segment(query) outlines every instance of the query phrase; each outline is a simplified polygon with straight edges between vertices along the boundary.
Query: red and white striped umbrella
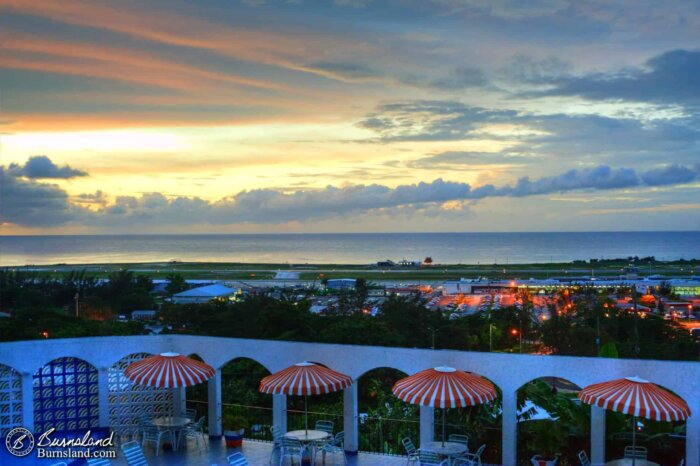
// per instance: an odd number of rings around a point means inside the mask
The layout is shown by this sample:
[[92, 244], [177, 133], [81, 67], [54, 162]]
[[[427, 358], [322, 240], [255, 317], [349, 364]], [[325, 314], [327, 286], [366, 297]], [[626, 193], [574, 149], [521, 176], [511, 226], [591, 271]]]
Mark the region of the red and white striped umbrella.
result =
[[304, 395], [305, 428], [308, 432], [308, 416], [307, 401], [308, 395], [326, 394], [344, 389], [352, 384], [352, 379], [348, 376], [319, 365], [308, 362], [301, 362], [262, 379], [260, 384], [259, 391], [267, 394]]
[[685, 420], [691, 413], [689, 408], [685, 401], [675, 395], [648, 381], [637, 377], [630, 377], [611, 381], [595, 384], [586, 387], [579, 392], [578, 396], [584, 403], [591, 404], [610, 410], [658, 421], [664, 421], [668, 422]]
[[344, 389], [352, 384], [352, 379], [348, 376], [319, 365], [308, 362], [301, 362], [276, 373], [263, 378], [260, 384], [259, 391], [268, 394], [305, 395], [316, 395], [329, 393]]
[[498, 396], [493, 384], [480, 376], [462, 371], [449, 367], [436, 367], [419, 372], [396, 382], [392, 390], [395, 395], [402, 400], [412, 404], [441, 408], [452, 408], [472, 406], [492, 401]]
[[438, 408], [442, 408], [442, 441], [444, 447], [445, 435], [445, 408], [467, 407], [492, 401], [498, 396], [493, 384], [480, 376], [455, 369], [451, 367], [436, 367], [419, 372], [396, 382], [391, 390], [395, 396], [404, 401], [413, 404]]
[[185, 387], [202, 383], [215, 375], [215, 369], [207, 364], [176, 353], [162, 353], [162, 354], [149, 357], [131, 364], [124, 373], [127, 378], [137, 384], [165, 388]]
[[[636, 377], [629, 377], [587, 386], [578, 393], [578, 397], [585, 403], [633, 416], [632, 439], [632, 447], [636, 447], [637, 416], [659, 421], [678, 421], [683, 420], [690, 416], [691, 412], [685, 401], [649, 381]], [[636, 458], [632, 458], [632, 465], [636, 465]]]

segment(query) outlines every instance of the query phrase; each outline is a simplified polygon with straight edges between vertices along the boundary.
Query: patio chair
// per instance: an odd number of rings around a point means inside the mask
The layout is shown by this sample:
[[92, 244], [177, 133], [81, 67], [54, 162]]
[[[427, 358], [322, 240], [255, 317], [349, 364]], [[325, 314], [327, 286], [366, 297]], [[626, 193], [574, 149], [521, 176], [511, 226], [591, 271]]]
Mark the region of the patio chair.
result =
[[189, 408], [191, 409], [186, 409], [183, 416], [189, 419], [193, 422], [195, 422], [197, 414], [197, 410], [195, 409]]
[[578, 458], [581, 466], [591, 466], [591, 463], [588, 457], [586, 452], [583, 450], [578, 453]]
[[93, 458], [87, 460], [87, 465], [90, 466], [111, 466], [111, 463], [112, 464], [110, 460], [106, 458]]
[[433, 451], [418, 449], [418, 455], [417, 466], [446, 466], [450, 464], [449, 459], [441, 460], [439, 455]]
[[174, 447], [176, 445], [174, 436], [172, 431], [158, 428], [155, 424], [150, 423], [142, 425], [141, 437], [142, 435], [141, 445], [142, 449], [148, 441], [149, 442], [154, 443], [155, 447], [156, 456], [159, 455], [161, 445], [163, 440], [169, 440]]
[[632, 447], [634, 446], [626, 446], [624, 450], [624, 458], [631, 459], [633, 458], [638, 459], [642, 459], [647, 460], [647, 448], [640, 446]]
[[325, 432], [331, 435], [333, 435], [334, 423], [333, 421], [327, 420], [317, 420], [315, 426], [315, 430], [317, 430]]
[[282, 437], [282, 447], [280, 453], [280, 458], [279, 465], [282, 466], [284, 463], [285, 458], [289, 458], [293, 466], [295, 458], [298, 458], [300, 466], [303, 460], [303, 455], [306, 449], [302, 444], [299, 439], [286, 437]]
[[204, 431], [204, 427], [205, 417], [201, 417], [197, 422], [187, 425], [182, 431], [180, 435], [181, 436], [180, 441], [184, 438], [186, 440], [191, 438], [196, 440], [195, 441], [200, 452], [202, 449], [202, 444], [206, 445], [206, 441]]
[[329, 442], [324, 445], [322, 449], [323, 455], [323, 464], [326, 465], [326, 454], [330, 455], [332, 459], [332, 466], [335, 466], [335, 458], [338, 453], [342, 454], [343, 458], [343, 464], [347, 464], [347, 459], [344, 448], [344, 431], [341, 431]]
[[148, 462], [144, 456], [143, 451], [141, 447], [137, 441], [131, 441], [122, 445], [121, 448], [123, 454], [127, 462], [128, 466], [148, 466]]
[[483, 444], [473, 453], [466, 453], [459, 457], [461, 460], [465, 460], [463, 464], [471, 466], [482, 466], [482, 462], [481, 457], [487, 445]]
[[468, 448], [468, 442], [469, 438], [467, 435], [461, 434], [450, 434], [447, 441], [452, 442], [459, 443], [467, 446]]
[[402, 438], [402, 443], [406, 452], [407, 456], [407, 465], [412, 462], [418, 462], [418, 451], [412, 441], [409, 437]]
[[272, 436], [273, 442], [273, 448], [272, 448], [269, 460], [268, 465], [271, 465], [276, 452], [281, 455], [282, 444], [282, 440], [284, 436], [282, 430], [278, 427], [274, 425], [270, 427], [270, 431]]
[[249, 463], [243, 454], [239, 452], [234, 453], [234, 454], [227, 456], [227, 459], [229, 466], [249, 466]]

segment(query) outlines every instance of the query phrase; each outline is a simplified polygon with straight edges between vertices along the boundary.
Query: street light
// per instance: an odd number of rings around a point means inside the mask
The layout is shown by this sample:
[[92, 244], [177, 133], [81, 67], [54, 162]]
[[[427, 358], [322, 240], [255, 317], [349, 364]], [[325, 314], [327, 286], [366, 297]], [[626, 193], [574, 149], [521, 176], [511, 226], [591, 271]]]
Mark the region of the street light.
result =
[[515, 328], [511, 330], [511, 333], [513, 336], [518, 335], [519, 337], [519, 353], [522, 353], [522, 332]]

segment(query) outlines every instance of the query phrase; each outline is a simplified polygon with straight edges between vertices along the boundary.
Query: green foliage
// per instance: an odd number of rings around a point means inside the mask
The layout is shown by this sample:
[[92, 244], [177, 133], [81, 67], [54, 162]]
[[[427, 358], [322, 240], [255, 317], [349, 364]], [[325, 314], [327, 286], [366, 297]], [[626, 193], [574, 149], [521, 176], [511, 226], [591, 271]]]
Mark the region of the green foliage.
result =
[[603, 345], [602, 344], [599, 354], [600, 357], [609, 358], [618, 358], [619, 354], [616, 346], [614, 342], [609, 342]]

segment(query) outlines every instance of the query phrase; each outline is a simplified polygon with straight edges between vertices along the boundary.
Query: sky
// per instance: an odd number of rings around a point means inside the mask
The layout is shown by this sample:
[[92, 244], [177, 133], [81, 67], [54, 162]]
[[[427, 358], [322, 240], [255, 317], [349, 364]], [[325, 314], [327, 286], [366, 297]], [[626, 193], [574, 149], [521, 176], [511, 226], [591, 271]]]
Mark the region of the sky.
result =
[[220, 233], [456, 231], [613, 231], [700, 230], [700, 2], [635, 0], [323, 0], [94, 1], [0, 0], [0, 234]]

